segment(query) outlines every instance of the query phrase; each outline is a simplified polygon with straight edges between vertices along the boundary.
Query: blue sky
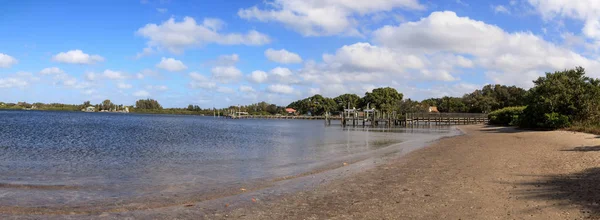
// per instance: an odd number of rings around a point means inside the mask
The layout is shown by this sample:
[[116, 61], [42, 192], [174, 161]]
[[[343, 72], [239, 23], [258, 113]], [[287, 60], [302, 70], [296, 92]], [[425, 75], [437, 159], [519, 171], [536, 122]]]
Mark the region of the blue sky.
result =
[[118, 104], [132, 104], [139, 98], [154, 98], [167, 107], [184, 107], [192, 103], [204, 108], [221, 107], [265, 101], [282, 105], [313, 94], [321, 94], [332, 97], [345, 93], [363, 94], [376, 87], [391, 86], [410, 98], [419, 99], [449, 95], [459, 96], [489, 83], [498, 83], [529, 88], [532, 80], [546, 72], [579, 66], [585, 67], [590, 75], [595, 77], [600, 66], [596, 53], [600, 44], [600, 3], [593, 0], [584, 0], [574, 3], [564, 0], [508, 0], [486, 1], [462, 0], [382, 0], [360, 1], [334, 0], [212, 0], [190, 1], [179, 0], [85, 1], [0, 1], [0, 102], [56, 102], [77, 104], [87, 100], [97, 103], [107, 98]]

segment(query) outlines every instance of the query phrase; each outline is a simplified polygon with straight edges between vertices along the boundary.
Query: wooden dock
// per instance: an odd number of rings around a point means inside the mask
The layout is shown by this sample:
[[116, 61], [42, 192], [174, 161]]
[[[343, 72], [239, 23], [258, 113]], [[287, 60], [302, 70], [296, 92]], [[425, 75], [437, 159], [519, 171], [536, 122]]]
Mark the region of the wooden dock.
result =
[[378, 126], [384, 126], [388, 127], [397, 126], [426, 125], [455, 125], [478, 124], [487, 123], [488, 119], [487, 114], [479, 113], [407, 113], [403, 115], [392, 114], [388, 114], [376, 112], [375, 114], [367, 114], [349, 113], [333, 116], [304, 116], [282, 115], [230, 115], [226, 118], [237, 119], [269, 119], [292, 120], [325, 120], [325, 125], [331, 125], [331, 121], [340, 121], [341, 126], [362, 126], [364, 127], [369, 126], [373, 127]]

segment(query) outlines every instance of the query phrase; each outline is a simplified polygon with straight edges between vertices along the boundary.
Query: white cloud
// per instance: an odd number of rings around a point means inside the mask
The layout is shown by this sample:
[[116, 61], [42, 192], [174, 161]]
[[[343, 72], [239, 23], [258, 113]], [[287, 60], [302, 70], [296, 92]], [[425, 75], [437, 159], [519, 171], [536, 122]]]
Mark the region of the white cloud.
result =
[[168, 90], [168, 87], [164, 85], [149, 85], [145, 87], [150, 90], [164, 91]]
[[166, 8], [156, 8], [157, 12], [162, 13], [163, 13], [163, 14], [167, 12], [169, 10]]
[[355, 16], [366, 16], [381, 12], [391, 11], [398, 8], [413, 10], [423, 10], [425, 7], [416, 0], [382, 0], [360, 1], [338, 0], [309, 1], [305, 0], [273, 0], [264, 2], [268, 9], [260, 9], [256, 6], [238, 11], [238, 15], [242, 18], [250, 20], [257, 20], [263, 22], [278, 22], [283, 24], [288, 28], [300, 33], [305, 36], [322, 36], [342, 34], [355, 35], [360, 34], [357, 28], [359, 24]]
[[236, 67], [230, 66], [219, 66], [211, 68], [212, 78], [222, 83], [228, 83], [238, 81], [242, 76], [242, 72], [238, 69]]
[[[529, 32], [507, 33], [499, 27], [465, 17], [459, 17], [453, 12], [435, 12], [419, 21], [404, 23], [398, 26], [386, 26], [374, 32], [375, 41], [385, 47], [408, 54], [421, 54], [428, 55], [440, 53], [462, 54], [472, 56], [475, 66], [483, 67], [489, 72], [487, 76], [495, 82], [510, 82], [519, 86], [528, 87], [532, 86], [532, 80], [541, 75], [546, 71], [551, 71], [582, 66], [592, 70], [600, 70], [600, 65], [597, 61], [586, 58], [570, 50], [560, 47]], [[467, 62], [458, 60], [457, 64], [465, 66], [473, 66]]]
[[[102, 75], [104, 78], [112, 80], [122, 80], [128, 78], [127, 75], [121, 72], [117, 71], [115, 71], [107, 69], [107, 70], [104, 71]], [[93, 76], [92, 78], [94, 78]]]
[[239, 55], [237, 54], [232, 54], [230, 55], [222, 55], [218, 57], [215, 61], [211, 61], [210, 64], [220, 66], [232, 66], [239, 62]]
[[257, 70], [252, 72], [249, 77], [250, 81], [257, 83], [263, 83], [267, 81], [268, 77], [267, 73], [263, 71]]
[[300, 63], [302, 62], [302, 58], [297, 54], [288, 51], [284, 49], [280, 50], [276, 50], [269, 48], [264, 53], [267, 58], [271, 61], [279, 63], [286, 64]]
[[231, 88], [227, 87], [223, 87], [221, 86], [216, 89], [216, 91], [220, 93], [224, 93], [229, 94], [235, 93], [235, 90]]
[[96, 81], [94, 80], [98, 79], [98, 75], [96, 73], [92, 72], [86, 72], [84, 76], [85, 79], [89, 81]]
[[155, 71], [150, 69], [143, 69], [143, 70], [137, 73], [136, 76], [137, 79], [143, 79], [149, 76], [156, 76], [159, 74]]
[[150, 96], [150, 93], [144, 90], [140, 90], [135, 92], [134, 91], [133, 96], [138, 97], [140, 97], [145, 98]]
[[102, 62], [106, 59], [98, 55], [90, 55], [85, 53], [80, 50], [71, 50], [67, 52], [62, 52], [57, 54], [52, 57], [52, 60], [57, 62], [75, 64], [93, 64], [98, 62]]
[[64, 72], [64, 71], [57, 67], [48, 67], [50, 68], [45, 68], [40, 71], [40, 74], [45, 75], [50, 75], [63, 74]]
[[18, 60], [14, 58], [13, 57], [6, 54], [0, 53], [0, 68], [9, 68], [13, 65], [17, 64], [18, 62]]
[[463, 6], [469, 6], [469, 4], [461, 0], [456, 0], [456, 3]]
[[568, 18], [583, 21], [584, 25], [581, 32], [587, 37], [595, 40], [600, 41], [600, 26], [599, 22], [600, 18], [600, 1], [594, 0], [579, 0], [575, 1], [567, 0], [527, 0], [544, 19], [549, 20], [556, 18]]
[[300, 80], [296, 78], [296, 77], [292, 71], [287, 68], [279, 67], [277, 67], [268, 72], [270, 73], [269, 79], [271, 79], [278, 83], [289, 84], [299, 83], [301, 81]]
[[250, 93], [255, 92], [255, 89], [250, 86], [242, 85], [239, 87], [239, 91], [247, 93]]
[[187, 66], [184, 65], [182, 61], [171, 58], [168, 58], [162, 57], [161, 61], [155, 66], [158, 68], [163, 69], [171, 72], [175, 72], [182, 71], [187, 69]]
[[493, 9], [495, 13], [501, 13], [510, 14], [510, 10], [504, 6], [502, 5], [495, 5], [497, 6], [492, 6]]
[[154, 49], [150, 47], [147, 47], [143, 49], [142, 52], [137, 53], [135, 57], [135, 59], [139, 59], [143, 57], [151, 55], [155, 53]]
[[121, 82], [122, 83], [118, 83], [117, 86], [117, 88], [122, 89], [129, 89], [133, 87], [133, 85]]
[[189, 73], [189, 75], [192, 80], [189, 85], [193, 88], [211, 89], [215, 89], [217, 86], [217, 84], [216, 83], [211, 81], [205, 76], [196, 72], [193, 72]]
[[278, 84], [273, 84], [275, 85], [270, 85], [267, 87], [267, 91], [272, 93], [283, 94], [292, 94], [294, 91], [293, 87], [292, 87], [288, 85]]
[[29, 86], [29, 83], [23, 79], [14, 77], [10, 77], [6, 78], [0, 78], [0, 88], [25, 88]]
[[217, 19], [206, 18], [202, 24], [197, 24], [194, 18], [186, 17], [181, 22], [177, 22], [173, 17], [161, 24], [148, 24], [138, 30], [137, 34], [149, 39], [147, 45], [150, 47], [155, 47], [164, 48], [173, 53], [182, 53], [186, 48], [205, 45], [205, 44], [214, 43], [224, 45], [263, 45], [271, 42], [270, 38], [266, 35], [253, 30], [250, 31], [245, 34], [233, 33], [225, 34], [219, 33], [219, 29], [223, 26], [224, 22]]

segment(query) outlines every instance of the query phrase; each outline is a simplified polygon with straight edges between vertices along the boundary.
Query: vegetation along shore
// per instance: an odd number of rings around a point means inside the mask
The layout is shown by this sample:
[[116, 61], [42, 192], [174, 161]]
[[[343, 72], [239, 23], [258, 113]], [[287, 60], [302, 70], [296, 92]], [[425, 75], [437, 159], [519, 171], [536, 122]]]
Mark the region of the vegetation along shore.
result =
[[432, 98], [420, 101], [404, 99], [404, 95], [393, 88], [388, 87], [375, 89], [361, 97], [355, 94], [344, 94], [334, 98], [324, 97], [318, 94], [291, 103], [285, 107], [263, 102], [247, 105], [216, 109], [212, 108], [202, 108], [197, 105], [189, 105], [183, 108], [164, 108], [154, 99], [139, 100], [133, 105], [118, 105], [106, 100], [101, 103], [93, 105], [88, 101], [79, 105], [54, 103], [50, 104], [38, 103], [29, 104], [24, 102], [14, 103], [0, 103], [0, 109], [25, 109], [71, 111], [80, 111], [89, 107], [95, 111], [112, 111], [126, 108], [132, 113], [161, 114], [203, 115], [225, 115], [232, 112], [242, 112], [252, 115], [268, 115], [289, 114], [285, 108], [294, 108], [294, 114], [319, 116], [328, 113], [339, 114], [346, 108], [353, 108], [360, 109], [373, 108], [383, 112], [404, 114], [431, 111], [431, 107], [435, 107], [437, 112], [470, 113], [489, 113], [490, 123], [500, 125], [509, 125], [532, 129], [564, 129], [588, 132], [600, 134], [600, 80], [588, 77], [582, 67], [547, 74], [534, 81], [535, 86], [528, 90], [513, 86], [497, 85], [487, 85], [482, 88], [459, 97], [452, 97]]

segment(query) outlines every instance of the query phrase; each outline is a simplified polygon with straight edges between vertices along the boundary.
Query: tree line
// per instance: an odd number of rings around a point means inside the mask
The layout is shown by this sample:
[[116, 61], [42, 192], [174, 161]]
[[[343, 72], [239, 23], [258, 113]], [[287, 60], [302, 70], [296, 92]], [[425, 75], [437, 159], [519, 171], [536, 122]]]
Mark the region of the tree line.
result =
[[353, 109], [376, 109], [380, 111], [389, 113], [394, 112], [401, 114], [409, 113], [424, 112], [429, 111], [429, 107], [436, 107], [439, 112], [476, 113], [486, 113], [509, 106], [518, 106], [524, 104], [527, 91], [521, 88], [515, 86], [495, 85], [486, 85], [482, 89], [478, 89], [461, 97], [452, 97], [432, 98], [421, 101], [417, 101], [410, 99], [403, 99], [404, 95], [393, 88], [388, 87], [382, 88], [377, 88], [361, 97], [355, 94], [345, 94], [332, 98], [324, 97], [320, 95], [316, 95], [293, 102], [286, 107], [295, 109], [301, 114], [322, 115], [327, 112], [338, 113], [348, 108]]
[[525, 128], [536, 128], [549, 129], [566, 128], [578, 131], [584, 131], [592, 133], [600, 133], [600, 80], [586, 76], [585, 69], [581, 67], [572, 69], [548, 73], [534, 81], [534, 86], [526, 93], [525, 98], [522, 103], [515, 103], [514, 107], [503, 108], [489, 114], [490, 123], [504, 125], [513, 125]]

